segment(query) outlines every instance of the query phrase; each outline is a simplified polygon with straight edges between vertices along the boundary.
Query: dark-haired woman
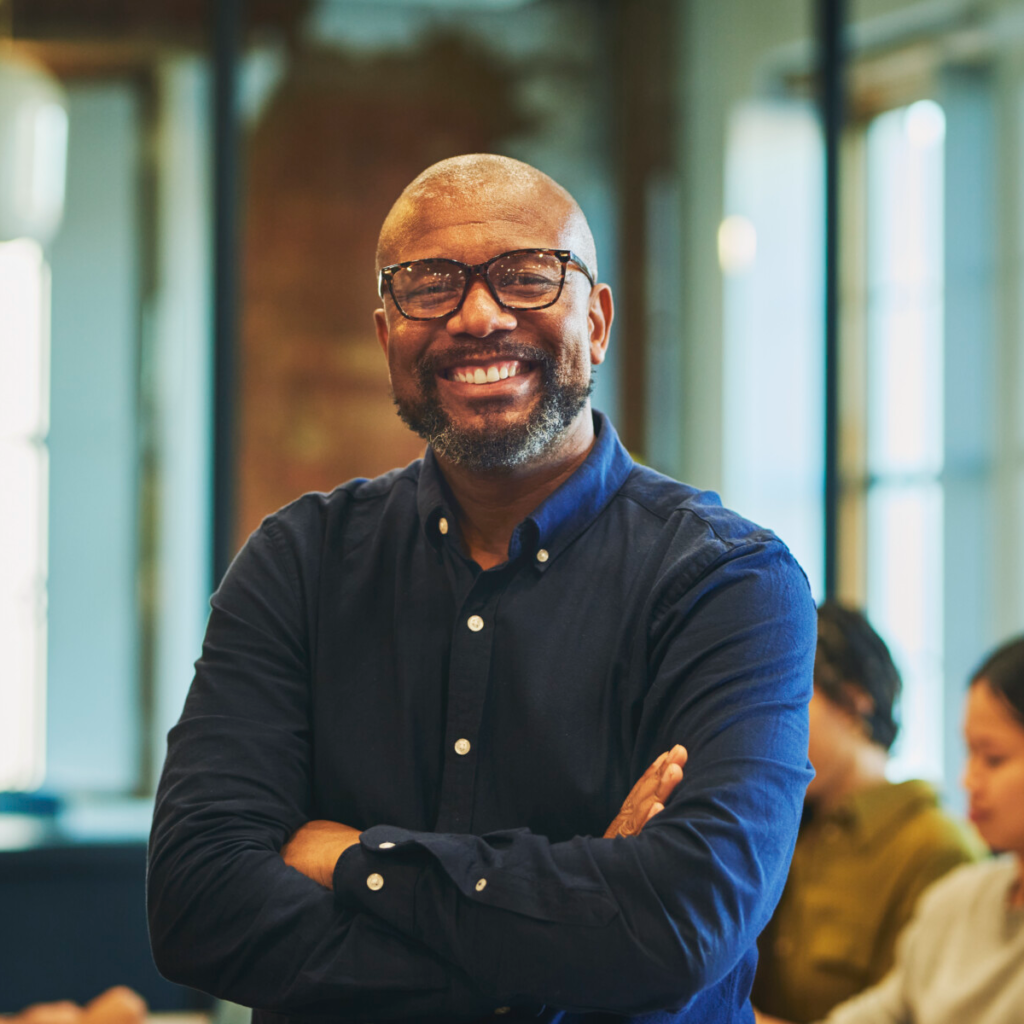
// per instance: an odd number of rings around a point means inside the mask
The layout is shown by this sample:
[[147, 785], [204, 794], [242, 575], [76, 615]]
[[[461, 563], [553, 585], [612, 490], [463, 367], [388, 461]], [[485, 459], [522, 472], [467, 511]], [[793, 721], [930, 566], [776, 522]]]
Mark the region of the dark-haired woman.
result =
[[972, 837], [940, 809], [935, 792], [924, 781], [888, 782], [885, 773], [889, 750], [898, 732], [893, 709], [900, 690], [900, 677], [886, 645], [861, 613], [828, 601], [820, 607], [813, 696], [810, 705], [810, 759], [816, 774], [806, 793], [805, 813], [787, 884], [776, 913], [759, 941], [760, 958], [751, 1001], [763, 1012], [798, 1023], [820, 1019], [839, 1003], [881, 980], [893, 965], [896, 939], [911, 916], [919, 896], [933, 881], [981, 852]]
[[[969, 754], [963, 780], [968, 795], [971, 817], [987, 844], [1004, 856], [961, 867], [936, 883], [924, 896], [899, 941], [896, 965], [881, 983], [835, 1008], [823, 1024], [1019, 1024], [1024, 1018], [1024, 641], [1023, 637], [999, 649], [975, 674], [969, 690], [964, 731]], [[758, 1016], [764, 1024], [773, 1024], [771, 1019]]]

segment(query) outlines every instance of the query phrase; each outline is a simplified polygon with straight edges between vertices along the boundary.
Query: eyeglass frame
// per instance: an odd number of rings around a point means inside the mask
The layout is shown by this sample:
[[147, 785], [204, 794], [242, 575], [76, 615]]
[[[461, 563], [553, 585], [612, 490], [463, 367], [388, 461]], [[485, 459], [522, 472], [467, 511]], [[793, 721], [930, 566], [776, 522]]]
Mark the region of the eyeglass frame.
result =
[[[591, 286], [595, 287], [595, 280], [586, 263], [574, 251], [548, 248], [523, 248], [501, 253], [480, 264], [469, 265], [457, 260], [441, 257], [430, 257], [407, 261], [382, 267], [378, 274], [378, 296], [383, 299], [385, 283], [398, 312], [406, 319], [417, 321], [437, 320], [452, 315], [460, 310], [476, 277], [480, 277], [486, 285], [493, 299], [500, 308], [517, 312], [530, 312], [548, 308], [558, 302], [564, 287], [566, 269], [572, 263], [585, 274]], [[412, 265], [425, 262], [453, 264], [466, 272], [466, 282], [462, 294], [454, 308], [438, 315], [429, 317], [412, 317], [403, 310], [394, 293], [392, 279], [396, 272]], [[557, 292], [551, 301], [539, 306], [514, 306], [506, 304], [499, 298], [487, 272], [491, 265], [506, 257], [521, 254], [540, 254], [557, 256], [561, 263], [561, 276]]]

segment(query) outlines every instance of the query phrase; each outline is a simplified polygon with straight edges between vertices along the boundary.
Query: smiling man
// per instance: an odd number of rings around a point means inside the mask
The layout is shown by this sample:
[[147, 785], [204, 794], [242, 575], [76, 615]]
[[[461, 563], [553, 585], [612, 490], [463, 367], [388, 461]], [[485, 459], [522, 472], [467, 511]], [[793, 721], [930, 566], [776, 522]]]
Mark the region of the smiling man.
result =
[[207, 637], [182, 719], [172, 732], [154, 820], [149, 881], [150, 932], [158, 965], [171, 978], [257, 1008], [259, 1017], [353, 1020], [607, 1020], [606, 1014], [720, 1024], [753, 1021], [748, 998], [759, 934], [782, 891], [807, 781], [807, 721], [816, 620], [805, 579], [778, 538], [723, 509], [716, 498], [633, 464], [608, 420], [589, 406], [594, 368], [605, 359], [614, 308], [585, 218], [572, 197], [545, 174], [508, 158], [473, 154], [428, 167], [402, 194], [384, 223], [377, 252], [381, 307], [374, 315], [400, 416], [429, 443], [424, 458], [401, 470], [300, 499], [266, 519], [240, 553], [213, 599]]

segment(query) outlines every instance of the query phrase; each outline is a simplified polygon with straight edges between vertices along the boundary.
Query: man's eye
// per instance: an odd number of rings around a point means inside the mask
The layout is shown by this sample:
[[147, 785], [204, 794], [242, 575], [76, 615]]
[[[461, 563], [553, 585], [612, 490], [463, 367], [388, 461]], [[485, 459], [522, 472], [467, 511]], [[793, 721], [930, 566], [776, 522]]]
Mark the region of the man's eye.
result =
[[453, 286], [451, 282], [438, 279], [433, 279], [416, 284], [404, 290], [402, 294], [402, 301], [418, 305], [423, 308], [430, 308], [447, 304], [458, 298], [459, 290]]
[[451, 294], [453, 290], [449, 284], [440, 282], [426, 282], [411, 289], [408, 294], [413, 297], [417, 298]]
[[544, 292], [552, 288], [557, 287], [558, 279], [542, 273], [521, 272], [504, 276], [501, 281], [499, 287], [506, 290], [525, 293], [538, 292]]

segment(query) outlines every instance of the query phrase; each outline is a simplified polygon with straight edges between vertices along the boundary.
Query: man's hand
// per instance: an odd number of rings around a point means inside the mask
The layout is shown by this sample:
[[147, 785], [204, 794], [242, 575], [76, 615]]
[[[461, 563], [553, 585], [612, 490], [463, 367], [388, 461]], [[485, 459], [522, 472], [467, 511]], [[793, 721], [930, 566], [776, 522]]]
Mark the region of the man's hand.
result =
[[335, 822], [324, 820], [313, 820], [300, 827], [283, 847], [281, 854], [285, 862], [327, 889], [333, 889], [333, 873], [339, 857], [348, 847], [357, 843], [362, 832], [351, 827]]
[[670, 750], [662, 754], [644, 773], [629, 793], [619, 812], [604, 834], [605, 838], [625, 837], [638, 834], [651, 819], [664, 808], [664, 803], [683, 777], [683, 768], [688, 756], [685, 748], [677, 744]]

